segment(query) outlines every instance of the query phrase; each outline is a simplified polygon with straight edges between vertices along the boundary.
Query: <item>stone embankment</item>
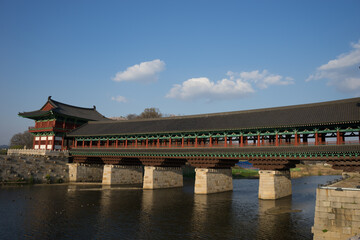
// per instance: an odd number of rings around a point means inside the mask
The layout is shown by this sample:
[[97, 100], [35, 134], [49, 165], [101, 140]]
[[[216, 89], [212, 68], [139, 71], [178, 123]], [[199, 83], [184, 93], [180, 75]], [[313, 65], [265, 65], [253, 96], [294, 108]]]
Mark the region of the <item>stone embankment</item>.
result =
[[26, 156], [22, 155], [16, 156], [12, 156], [0, 155], [0, 181], [4, 183], [13, 182], [43, 183], [54, 183], [69, 182], [69, 169], [67, 165], [68, 161], [68, 157], [60, 156], [56, 157], [42, 156]]
[[357, 237], [360, 232], [360, 175], [358, 174], [351, 175], [344, 180], [333, 183], [327, 186], [321, 186], [317, 188], [316, 201], [314, 224], [312, 231], [314, 234], [314, 240], [339, 240], [358, 239]]

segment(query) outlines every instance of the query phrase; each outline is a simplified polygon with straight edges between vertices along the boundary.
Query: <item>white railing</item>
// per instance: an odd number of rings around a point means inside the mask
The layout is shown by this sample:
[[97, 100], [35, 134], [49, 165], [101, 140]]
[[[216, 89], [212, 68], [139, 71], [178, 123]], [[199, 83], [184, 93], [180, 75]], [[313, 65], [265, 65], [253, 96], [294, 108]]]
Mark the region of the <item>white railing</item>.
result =
[[69, 152], [67, 150], [61, 151], [57, 151], [41, 149], [42, 150], [36, 149], [8, 149], [7, 151], [7, 155], [26, 155], [51, 156], [69, 156]]

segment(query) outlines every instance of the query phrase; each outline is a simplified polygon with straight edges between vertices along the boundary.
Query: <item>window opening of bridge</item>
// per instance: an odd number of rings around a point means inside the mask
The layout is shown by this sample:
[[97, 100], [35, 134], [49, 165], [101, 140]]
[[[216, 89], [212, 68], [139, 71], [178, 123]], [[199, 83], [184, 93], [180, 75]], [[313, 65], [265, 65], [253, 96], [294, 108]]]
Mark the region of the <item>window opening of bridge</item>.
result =
[[225, 133], [220, 134], [216, 133], [198, 134], [192, 134], [184, 133], [179, 136], [166, 135], [152, 136], [121, 136], [97, 137], [75, 138], [72, 147], [75, 148], [210, 148], [221, 148], [258, 147], [275, 146], [332, 145], [359, 144], [360, 140], [360, 128], [349, 128], [343, 129], [327, 129], [297, 130], [271, 131], [253, 133], [251, 132]]

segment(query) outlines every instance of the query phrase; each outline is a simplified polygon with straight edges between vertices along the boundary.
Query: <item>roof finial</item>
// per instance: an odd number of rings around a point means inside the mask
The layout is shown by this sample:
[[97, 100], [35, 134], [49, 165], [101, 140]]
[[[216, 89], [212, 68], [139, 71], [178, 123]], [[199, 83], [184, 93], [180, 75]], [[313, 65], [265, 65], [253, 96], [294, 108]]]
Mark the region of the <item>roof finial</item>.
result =
[[51, 96], [48, 96], [48, 100], [51, 100]]
[[94, 110], [96, 110], [96, 106], [94, 104], [93, 106]]

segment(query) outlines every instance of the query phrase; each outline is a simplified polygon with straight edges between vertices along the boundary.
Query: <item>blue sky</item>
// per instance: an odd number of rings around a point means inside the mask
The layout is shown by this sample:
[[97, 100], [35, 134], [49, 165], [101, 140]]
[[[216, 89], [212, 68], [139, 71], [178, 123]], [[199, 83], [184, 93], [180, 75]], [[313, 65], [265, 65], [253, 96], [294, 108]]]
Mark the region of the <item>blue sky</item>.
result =
[[158, 107], [163, 113], [183, 115], [271, 107], [333, 100], [360, 96], [360, 1], [288, 1], [72, 1], [20, 1], [0, 0], [0, 81], [1, 85], [0, 104], [1, 115], [0, 126], [0, 144], [7, 144], [13, 134], [21, 132], [34, 125], [33, 121], [17, 117], [18, 112], [37, 110], [45, 103], [49, 94], [55, 100], [83, 107], [97, 106], [98, 111], [107, 117], [124, 116], [130, 113], [141, 113], [145, 107]]

